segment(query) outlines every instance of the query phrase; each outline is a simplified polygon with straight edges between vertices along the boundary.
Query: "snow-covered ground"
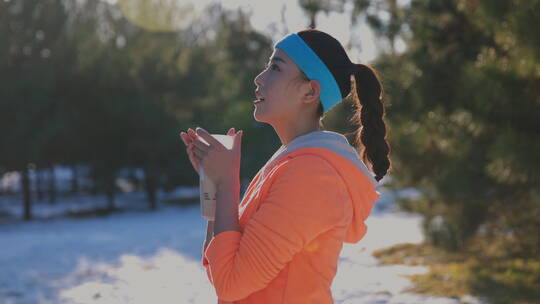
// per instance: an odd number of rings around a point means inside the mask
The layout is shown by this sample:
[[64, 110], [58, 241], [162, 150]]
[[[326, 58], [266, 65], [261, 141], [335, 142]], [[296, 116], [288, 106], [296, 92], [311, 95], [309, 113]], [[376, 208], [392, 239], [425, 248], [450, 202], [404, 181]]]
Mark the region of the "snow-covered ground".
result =
[[[200, 262], [202, 246], [205, 235], [205, 221], [200, 217], [198, 204], [187, 207], [169, 206], [162, 204], [157, 212], [147, 212], [142, 208], [98, 218], [60, 218], [46, 219], [46, 202], [35, 209], [39, 219], [31, 222], [11, 221], [0, 224], [0, 303], [105, 303], [109, 304], [136, 303], [216, 303], [217, 299]], [[403, 275], [426, 272], [425, 267], [391, 266], [377, 265], [377, 261], [370, 255], [373, 250], [404, 242], [421, 242], [420, 218], [384, 208], [377, 208], [367, 221], [368, 233], [358, 244], [345, 244], [339, 262], [338, 271], [332, 286], [335, 303], [368, 303], [461, 303], [457, 299], [434, 298], [402, 292], [410, 283]], [[66, 210], [70, 203], [65, 199], [60, 201], [57, 211]], [[143, 206], [144, 195], [139, 194], [139, 205]], [[128, 196], [121, 196], [118, 201], [127, 201]], [[388, 203], [382, 199], [380, 207]]]

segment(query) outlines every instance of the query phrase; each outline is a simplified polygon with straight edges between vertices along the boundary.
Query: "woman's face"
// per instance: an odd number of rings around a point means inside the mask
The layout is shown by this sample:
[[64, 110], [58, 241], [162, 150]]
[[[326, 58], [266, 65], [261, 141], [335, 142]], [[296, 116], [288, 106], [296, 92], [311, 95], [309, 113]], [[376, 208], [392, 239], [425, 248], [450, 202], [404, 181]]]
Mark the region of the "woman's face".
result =
[[298, 67], [286, 53], [280, 49], [275, 49], [270, 58], [266, 67], [254, 80], [256, 87], [256, 93], [257, 97], [263, 97], [263, 101], [254, 101], [255, 108], [254, 113], [255, 120], [272, 124], [283, 123], [294, 119], [300, 111], [301, 102], [300, 101], [303, 93], [301, 75]]

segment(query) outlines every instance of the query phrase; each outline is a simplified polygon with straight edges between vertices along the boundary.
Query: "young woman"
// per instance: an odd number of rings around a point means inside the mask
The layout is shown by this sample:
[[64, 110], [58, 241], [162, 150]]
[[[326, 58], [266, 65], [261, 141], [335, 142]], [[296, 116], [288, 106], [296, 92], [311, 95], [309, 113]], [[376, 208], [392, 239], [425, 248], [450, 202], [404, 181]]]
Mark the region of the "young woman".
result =
[[[227, 150], [204, 130], [199, 128], [181, 134], [195, 169], [203, 167], [207, 175], [218, 185], [215, 223], [209, 222], [202, 262], [218, 297], [218, 303], [333, 303], [331, 288], [343, 242], [356, 243], [365, 235], [367, 228], [364, 223], [380, 194], [375, 188], [390, 168], [389, 154], [390, 148], [386, 140], [386, 128], [383, 120], [382, 87], [373, 69], [365, 65], [352, 63], [340, 43], [328, 34], [314, 29], [308, 29], [286, 36], [276, 44], [266, 69], [255, 78], [257, 100], [253, 101], [255, 120], [272, 125], [281, 140], [282, 145], [251, 181], [241, 202], [239, 202], [239, 180], [241, 133], [231, 129], [227, 134], [236, 136], [233, 149]], [[362, 149], [361, 158], [345, 136], [335, 132], [322, 130], [321, 123], [324, 114], [351, 93], [357, 109], [354, 121], [361, 125], [356, 134], [356, 144]], [[208, 144], [204, 144], [198, 137], [202, 137]]]

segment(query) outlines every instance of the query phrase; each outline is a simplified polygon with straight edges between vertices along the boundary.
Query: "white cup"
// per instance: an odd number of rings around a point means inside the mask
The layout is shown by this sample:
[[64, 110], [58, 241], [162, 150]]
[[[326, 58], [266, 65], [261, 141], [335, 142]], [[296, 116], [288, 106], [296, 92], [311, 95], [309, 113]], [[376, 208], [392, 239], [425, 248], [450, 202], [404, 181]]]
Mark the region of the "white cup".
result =
[[[203, 167], [199, 168], [200, 196], [200, 208], [201, 216], [208, 220], [213, 221], [215, 220], [216, 204], [216, 186], [214, 182], [205, 176]], [[209, 134], [217, 140], [229, 150], [231, 150], [233, 146], [234, 136], [225, 135], [219, 134]], [[199, 136], [198, 138], [203, 142], [208, 144], [204, 139]]]

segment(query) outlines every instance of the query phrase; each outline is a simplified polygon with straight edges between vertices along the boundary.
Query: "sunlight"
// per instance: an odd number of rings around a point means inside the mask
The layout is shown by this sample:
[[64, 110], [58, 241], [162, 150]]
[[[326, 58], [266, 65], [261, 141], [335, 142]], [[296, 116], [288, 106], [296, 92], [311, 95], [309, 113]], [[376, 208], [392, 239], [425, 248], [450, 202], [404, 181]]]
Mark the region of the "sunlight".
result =
[[[118, 5], [127, 19], [136, 25], [150, 31], [173, 31], [184, 30], [199, 19], [209, 5], [218, 3], [227, 10], [241, 10], [250, 15], [250, 22], [254, 29], [270, 36], [275, 42], [290, 32], [295, 32], [308, 27], [308, 19], [296, 1], [276, 0], [271, 2], [260, 0], [253, 1], [245, 0], [218, 1], [212, 0], [103, 0], [109, 3]], [[351, 60], [355, 62], [369, 62], [375, 59], [379, 52], [375, 37], [369, 27], [365, 24], [359, 24], [353, 27], [349, 16], [352, 9], [352, 5], [346, 5], [343, 13], [333, 12], [328, 14], [320, 13], [317, 17], [317, 29], [324, 31], [335, 37], [349, 50]], [[399, 41], [399, 51], [404, 49], [403, 41]]]
[[210, 303], [216, 299], [212, 291], [212, 287], [207, 281], [206, 274], [202, 271], [198, 263], [185, 257], [177, 251], [166, 248], [160, 248], [156, 254], [148, 258], [144, 258], [131, 254], [123, 254], [118, 265], [107, 264], [80, 259], [75, 271], [68, 276], [74, 281], [81, 280], [85, 281], [74, 285], [59, 292], [61, 299], [73, 303], [93, 303], [97, 300], [101, 303], [113, 304], [124, 303], [155, 303], [158, 298], [160, 303], [187, 303], [193, 299], [197, 299], [197, 303]]

